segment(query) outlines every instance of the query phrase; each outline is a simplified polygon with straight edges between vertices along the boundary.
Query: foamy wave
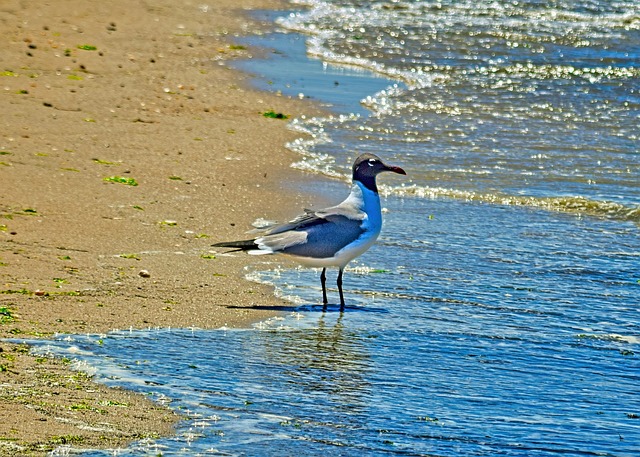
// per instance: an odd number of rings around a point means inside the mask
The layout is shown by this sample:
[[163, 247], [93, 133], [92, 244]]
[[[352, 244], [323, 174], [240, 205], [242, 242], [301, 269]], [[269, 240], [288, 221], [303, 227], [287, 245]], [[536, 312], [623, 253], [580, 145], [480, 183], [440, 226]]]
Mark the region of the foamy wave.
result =
[[577, 67], [570, 65], [553, 65], [549, 64], [537, 65], [530, 63], [516, 63], [516, 64], [505, 66], [479, 66], [473, 70], [476, 74], [485, 75], [493, 75], [513, 77], [523, 77], [541, 79], [565, 79], [580, 78], [585, 79], [592, 83], [598, 82], [603, 79], [625, 79], [636, 78], [640, 76], [640, 69], [631, 67], [612, 66], [612, 65], [596, 67]]
[[579, 196], [569, 197], [544, 197], [518, 196], [498, 194], [490, 194], [437, 187], [412, 185], [408, 186], [395, 186], [381, 185], [380, 190], [381, 194], [387, 196], [391, 195], [403, 197], [408, 196], [422, 198], [449, 198], [503, 205], [516, 206], [524, 206], [564, 212], [622, 220], [640, 223], [640, 206], [632, 207], [609, 201], [599, 201]]
[[343, 180], [347, 180], [350, 176], [336, 170], [335, 159], [329, 155], [320, 153], [313, 152], [319, 144], [327, 144], [332, 143], [332, 139], [325, 131], [325, 126], [330, 123], [337, 124], [357, 120], [359, 116], [355, 114], [331, 116], [321, 118], [295, 119], [289, 124], [289, 128], [305, 135], [290, 142], [284, 145], [290, 150], [302, 156], [302, 160], [291, 164], [292, 168], [312, 173], [315, 173]]
[[335, 171], [333, 167], [333, 158], [327, 155], [321, 154], [306, 154], [303, 160], [291, 164], [291, 167], [298, 170], [314, 173], [318, 173], [328, 177], [345, 180], [348, 176]]

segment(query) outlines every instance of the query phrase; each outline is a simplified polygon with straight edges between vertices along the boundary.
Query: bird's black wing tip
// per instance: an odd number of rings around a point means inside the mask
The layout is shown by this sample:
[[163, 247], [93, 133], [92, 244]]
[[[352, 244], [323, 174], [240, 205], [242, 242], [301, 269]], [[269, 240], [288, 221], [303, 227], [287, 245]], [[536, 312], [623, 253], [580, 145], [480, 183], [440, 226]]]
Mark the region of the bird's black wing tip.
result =
[[249, 240], [244, 240], [227, 242], [223, 242], [215, 243], [210, 246], [214, 247], [219, 247], [234, 248], [228, 252], [244, 251], [257, 248], [257, 245], [253, 239]]

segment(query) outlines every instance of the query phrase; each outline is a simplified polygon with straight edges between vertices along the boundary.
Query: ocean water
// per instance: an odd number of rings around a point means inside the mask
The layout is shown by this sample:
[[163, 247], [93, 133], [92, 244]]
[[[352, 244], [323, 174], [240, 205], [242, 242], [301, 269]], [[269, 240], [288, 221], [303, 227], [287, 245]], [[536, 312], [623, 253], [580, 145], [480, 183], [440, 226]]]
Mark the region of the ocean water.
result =
[[[247, 330], [156, 329], [100, 335], [65, 336], [49, 341], [34, 342], [38, 351], [71, 357], [105, 383], [143, 392], [187, 415], [175, 437], [137, 442], [129, 449], [104, 452], [90, 451], [85, 455], [381, 456], [637, 456], [640, 452], [640, 158], [640, 4], [632, 0], [496, 1], [300, 1], [287, 13], [260, 13], [276, 22], [276, 32], [248, 40], [273, 50], [269, 59], [238, 64], [257, 75], [258, 87], [316, 100], [333, 113], [322, 118], [294, 119], [290, 127], [309, 135], [288, 145], [301, 155], [294, 167], [331, 180], [313, 189], [339, 201], [347, 191], [351, 161], [359, 152], [371, 152], [407, 170], [408, 177], [381, 175], [385, 224], [379, 242], [345, 271], [346, 312], [331, 304], [323, 313], [318, 271], [261, 265], [247, 256], [251, 279], [276, 284], [277, 292], [299, 304], [297, 310]], [[336, 272], [329, 272], [328, 284], [334, 284]], [[333, 286], [329, 301], [338, 300]]]

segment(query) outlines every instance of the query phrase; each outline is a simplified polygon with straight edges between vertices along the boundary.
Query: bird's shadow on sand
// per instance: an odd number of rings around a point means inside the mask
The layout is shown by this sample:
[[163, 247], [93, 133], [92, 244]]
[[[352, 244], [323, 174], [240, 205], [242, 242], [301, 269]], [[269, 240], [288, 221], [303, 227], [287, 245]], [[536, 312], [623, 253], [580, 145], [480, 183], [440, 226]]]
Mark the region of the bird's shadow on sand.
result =
[[301, 312], [315, 312], [338, 313], [365, 312], [368, 313], [378, 313], [385, 314], [390, 312], [385, 308], [361, 306], [347, 305], [345, 307], [341, 308], [339, 304], [316, 305], [310, 304], [305, 305], [294, 306], [278, 305], [262, 305], [242, 306], [230, 305], [226, 307], [229, 309], [247, 309], [267, 311], [290, 312], [294, 311]]

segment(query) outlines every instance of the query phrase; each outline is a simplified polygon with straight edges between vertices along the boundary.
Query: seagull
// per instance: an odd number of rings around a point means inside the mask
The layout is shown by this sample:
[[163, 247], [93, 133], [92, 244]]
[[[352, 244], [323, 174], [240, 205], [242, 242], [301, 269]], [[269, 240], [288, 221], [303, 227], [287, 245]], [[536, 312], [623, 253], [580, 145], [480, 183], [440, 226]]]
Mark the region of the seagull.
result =
[[366, 153], [359, 156], [353, 164], [352, 186], [349, 196], [338, 205], [319, 210], [306, 210], [303, 214], [286, 223], [270, 225], [258, 230], [259, 236], [252, 239], [217, 243], [212, 246], [232, 248], [236, 251], [245, 251], [253, 255], [273, 254], [277, 253], [289, 255], [304, 266], [322, 268], [320, 277], [323, 294], [323, 305], [327, 307], [326, 274], [327, 267], [339, 267], [337, 282], [340, 299], [340, 309], [344, 310], [345, 304], [342, 286], [343, 271], [347, 264], [370, 248], [379, 236], [382, 224], [382, 218], [380, 200], [376, 183], [376, 176], [384, 171], [407, 175], [401, 167], [385, 165], [378, 156]]

